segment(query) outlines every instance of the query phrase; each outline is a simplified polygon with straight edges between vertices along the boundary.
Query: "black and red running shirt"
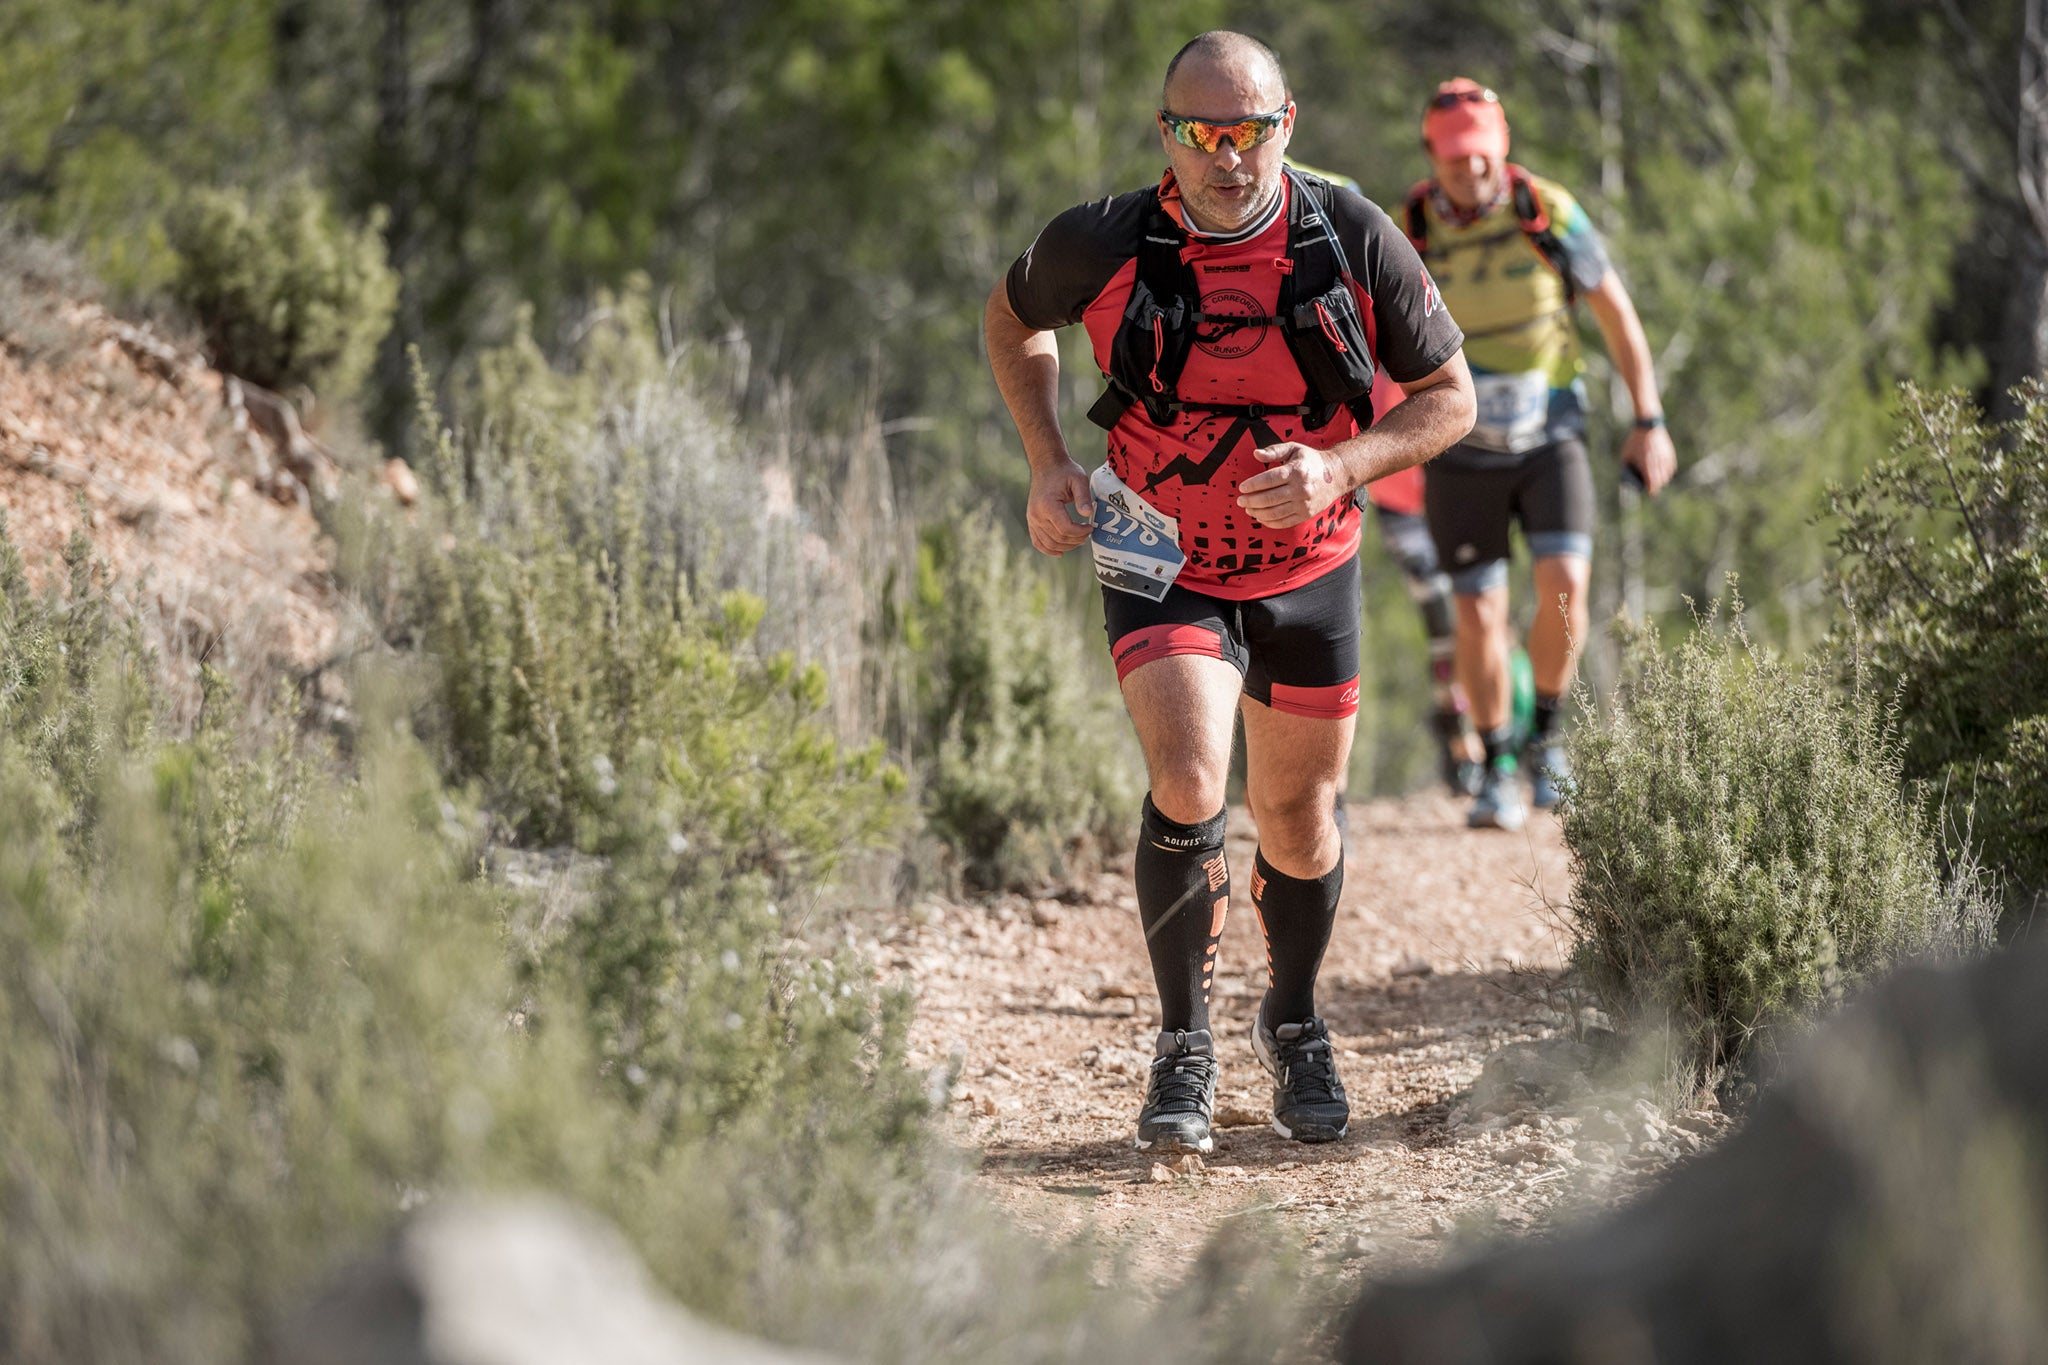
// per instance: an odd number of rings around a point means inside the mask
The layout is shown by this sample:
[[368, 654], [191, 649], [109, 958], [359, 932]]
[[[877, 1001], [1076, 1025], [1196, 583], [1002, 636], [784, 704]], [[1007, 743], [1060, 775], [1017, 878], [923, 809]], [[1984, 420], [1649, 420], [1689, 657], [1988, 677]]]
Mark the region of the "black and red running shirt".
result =
[[[1107, 456], [1113, 471], [1160, 512], [1177, 520], [1187, 562], [1177, 582], [1193, 590], [1233, 601], [1271, 596], [1313, 580], [1353, 557], [1359, 540], [1359, 513], [1351, 498], [1340, 499], [1307, 523], [1281, 531], [1264, 527], [1237, 506], [1238, 485], [1266, 467], [1254, 457], [1255, 439], [1237, 439], [1223, 452], [1216, 446], [1236, 423], [1230, 414], [1182, 412], [1165, 428], [1152, 425], [1141, 406], [1132, 406], [1108, 435]], [[1010, 269], [1006, 285], [1011, 308], [1024, 325], [1046, 331], [1081, 321], [1088, 332], [1098, 366], [1105, 371], [1135, 277], [1137, 252], [1153, 193], [1145, 189], [1078, 206], [1058, 215]], [[1382, 382], [1414, 382], [1450, 361], [1464, 339], [1409, 241], [1380, 208], [1351, 191], [1333, 186], [1330, 209]], [[1234, 330], [1205, 323], [1176, 389], [1181, 402], [1293, 406], [1306, 401], [1306, 386], [1278, 329], [1256, 326]], [[1189, 234], [1205, 313], [1271, 316], [1277, 305], [1288, 236], [1284, 197], [1294, 189], [1283, 177], [1282, 203], [1269, 219], [1232, 238]], [[1324, 450], [1358, 434], [1356, 421], [1342, 409], [1322, 429], [1309, 431], [1297, 415], [1272, 415], [1267, 420], [1281, 438]], [[1183, 224], [1178, 187], [1169, 171], [1158, 189], [1162, 206]]]

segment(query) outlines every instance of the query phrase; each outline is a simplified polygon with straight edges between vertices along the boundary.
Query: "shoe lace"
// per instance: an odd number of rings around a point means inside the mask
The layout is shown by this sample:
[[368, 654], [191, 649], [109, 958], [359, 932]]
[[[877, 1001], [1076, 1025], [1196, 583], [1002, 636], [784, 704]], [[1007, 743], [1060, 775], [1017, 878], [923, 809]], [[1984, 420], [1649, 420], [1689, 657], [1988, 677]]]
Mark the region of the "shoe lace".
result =
[[1216, 1059], [1197, 1053], [1180, 1053], [1157, 1059], [1152, 1066], [1150, 1107], [1156, 1112], [1204, 1112], [1208, 1103], [1209, 1083], [1216, 1071]]
[[1289, 1042], [1280, 1042], [1278, 1056], [1290, 1095], [1298, 1103], [1333, 1102], [1342, 1095], [1341, 1084], [1337, 1076], [1332, 1049], [1326, 1036], [1311, 1036]]

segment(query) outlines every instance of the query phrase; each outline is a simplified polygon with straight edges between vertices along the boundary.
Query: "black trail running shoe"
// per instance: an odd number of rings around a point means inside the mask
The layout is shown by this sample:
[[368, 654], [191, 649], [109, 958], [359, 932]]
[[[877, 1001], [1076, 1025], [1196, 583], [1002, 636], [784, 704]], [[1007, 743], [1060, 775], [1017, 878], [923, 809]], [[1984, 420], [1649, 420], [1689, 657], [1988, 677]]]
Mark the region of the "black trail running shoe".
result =
[[1325, 1022], [1319, 1017], [1280, 1025], [1277, 1030], [1268, 1030], [1261, 1017], [1255, 1017], [1252, 1042], [1257, 1059], [1275, 1079], [1272, 1128], [1281, 1136], [1304, 1142], [1326, 1142], [1343, 1138], [1348, 1130], [1349, 1105], [1337, 1073]]
[[1159, 1033], [1144, 1102], [1140, 1112], [1136, 1146], [1143, 1151], [1156, 1147], [1206, 1153], [1214, 1149], [1210, 1126], [1218, 1071], [1210, 1031], [1167, 1030]]

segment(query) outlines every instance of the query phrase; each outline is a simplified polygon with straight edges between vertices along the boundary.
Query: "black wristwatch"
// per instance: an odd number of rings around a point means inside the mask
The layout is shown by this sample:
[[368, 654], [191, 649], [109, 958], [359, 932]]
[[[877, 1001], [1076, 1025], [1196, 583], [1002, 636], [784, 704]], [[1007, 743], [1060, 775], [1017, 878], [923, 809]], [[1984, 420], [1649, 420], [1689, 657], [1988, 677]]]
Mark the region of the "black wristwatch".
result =
[[1653, 430], [1665, 427], [1666, 423], [1662, 413], [1645, 417], [1637, 417], [1632, 424], [1635, 430]]

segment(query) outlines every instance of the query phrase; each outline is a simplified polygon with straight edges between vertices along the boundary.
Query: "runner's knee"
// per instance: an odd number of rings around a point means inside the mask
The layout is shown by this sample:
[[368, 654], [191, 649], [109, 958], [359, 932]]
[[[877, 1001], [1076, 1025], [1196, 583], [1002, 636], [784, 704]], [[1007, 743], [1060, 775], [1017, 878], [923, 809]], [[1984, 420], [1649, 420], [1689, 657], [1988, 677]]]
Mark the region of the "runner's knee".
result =
[[1554, 594], [1564, 592], [1578, 597], [1586, 592], [1590, 583], [1590, 561], [1586, 555], [1570, 552], [1560, 552], [1536, 558], [1533, 568], [1533, 576], [1539, 592]]
[[1268, 790], [1260, 794], [1255, 811], [1260, 845], [1268, 858], [1279, 864], [1298, 866], [1313, 859], [1314, 852], [1339, 828], [1334, 813], [1337, 784], [1336, 780], [1303, 782], [1284, 791]]
[[1225, 802], [1226, 775], [1195, 767], [1164, 766], [1152, 773], [1152, 786], [1147, 805], [1148, 812], [1156, 811], [1167, 819], [1183, 825], [1195, 825], [1207, 820], [1223, 807]]
[[1455, 602], [1458, 625], [1464, 629], [1485, 632], [1505, 630], [1508, 617], [1508, 597], [1504, 585], [1499, 591], [1469, 592], [1456, 593]]

